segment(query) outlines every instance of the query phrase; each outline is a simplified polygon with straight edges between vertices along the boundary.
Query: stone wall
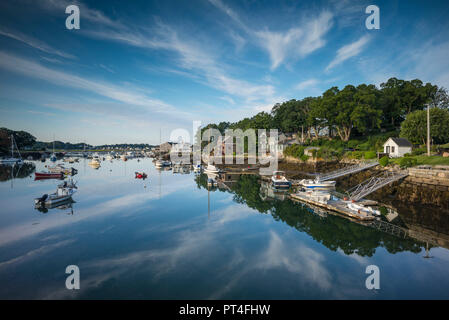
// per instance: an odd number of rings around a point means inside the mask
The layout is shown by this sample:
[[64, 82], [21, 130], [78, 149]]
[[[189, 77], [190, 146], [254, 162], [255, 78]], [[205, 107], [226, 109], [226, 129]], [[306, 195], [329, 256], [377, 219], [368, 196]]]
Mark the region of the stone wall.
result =
[[434, 186], [436, 190], [443, 191], [449, 191], [449, 166], [437, 166], [433, 167], [419, 166], [420, 167], [409, 168], [408, 170], [409, 176], [404, 181], [410, 183], [417, 185], [423, 185]]

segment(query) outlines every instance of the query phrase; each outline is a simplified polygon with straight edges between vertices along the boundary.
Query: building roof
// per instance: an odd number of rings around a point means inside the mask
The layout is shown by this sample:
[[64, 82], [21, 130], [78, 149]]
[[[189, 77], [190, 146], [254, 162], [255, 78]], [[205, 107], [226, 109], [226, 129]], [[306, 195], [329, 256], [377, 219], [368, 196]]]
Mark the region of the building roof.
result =
[[412, 143], [407, 140], [408, 139], [402, 138], [391, 137], [388, 139], [390, 139], [400, 147], [411, 147], [413, 146]]

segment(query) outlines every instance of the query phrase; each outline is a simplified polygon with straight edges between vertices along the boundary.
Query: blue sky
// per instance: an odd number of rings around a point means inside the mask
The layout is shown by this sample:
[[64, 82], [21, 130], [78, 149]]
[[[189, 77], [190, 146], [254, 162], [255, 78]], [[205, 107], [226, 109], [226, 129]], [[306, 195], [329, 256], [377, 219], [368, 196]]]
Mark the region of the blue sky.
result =
[[[192, 121], [210, 122], [233, 121], [270, 109], [277, 102], [317, 95], [332, 86], [342, 87], [348, 84], [373, 83], [377, 85], [393, 76], [405, 79], [418, 78], [449, 89], [449, 3], [445, 1], [237, 1], [211, 0], [171, 1], [112, 1], [18, 0], [0, 2], [0, 126], [29, 131], [40, 140], [49, 141], [54, 137], [58, 140], [96, 144], [111, 143], [158, 143], [161, 130], [163, 140], [167, 140], [171, 131], [177, 127], [192, 131]], [[365, 9], [370, 3], [380, 7], [380, 30], [367, 30], [365, 26]], [[79, 30], [67, 30], [65, 7], [71, 4], [79, 4], [81, 20]]]

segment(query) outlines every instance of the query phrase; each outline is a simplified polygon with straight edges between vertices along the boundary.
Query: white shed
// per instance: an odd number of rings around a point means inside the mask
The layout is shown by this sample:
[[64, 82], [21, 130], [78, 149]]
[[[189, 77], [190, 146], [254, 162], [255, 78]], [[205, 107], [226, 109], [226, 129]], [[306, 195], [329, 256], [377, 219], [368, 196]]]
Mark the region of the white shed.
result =
[[401, 157], [408, 153], [412, 153], [412, 145], [407, 139], [403, 138], [389, 138], [383, 145], [384, 149], [384, 153], [388, 154], [390, 158], [391, 157]]

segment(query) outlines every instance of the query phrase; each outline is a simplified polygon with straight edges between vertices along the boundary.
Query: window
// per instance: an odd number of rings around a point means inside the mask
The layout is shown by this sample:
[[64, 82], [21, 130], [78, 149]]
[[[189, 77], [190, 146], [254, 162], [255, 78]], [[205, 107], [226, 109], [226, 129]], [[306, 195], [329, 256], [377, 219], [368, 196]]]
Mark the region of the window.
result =
[[390, 146], [386, 146], [386, 153], [390, 153]]
[[395, 148], [393, 145], [391, 148], [391, 153], [394, 153], [395, 152]]

